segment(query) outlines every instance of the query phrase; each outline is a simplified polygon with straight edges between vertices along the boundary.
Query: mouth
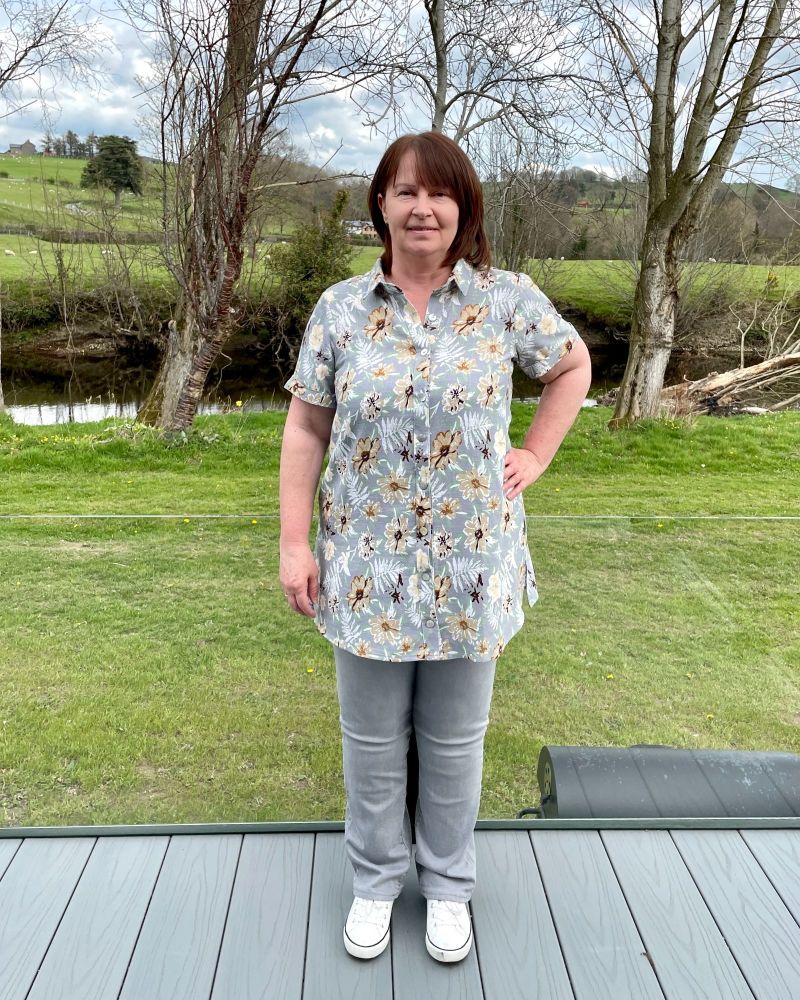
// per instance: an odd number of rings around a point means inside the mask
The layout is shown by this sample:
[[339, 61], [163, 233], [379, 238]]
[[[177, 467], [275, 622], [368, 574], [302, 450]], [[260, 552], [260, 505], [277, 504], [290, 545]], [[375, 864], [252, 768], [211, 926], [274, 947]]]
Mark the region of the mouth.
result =
[[407, 227], [409, 231], [414, 232], [434, 232], [438, 231], [433, 227], [415, 226]]

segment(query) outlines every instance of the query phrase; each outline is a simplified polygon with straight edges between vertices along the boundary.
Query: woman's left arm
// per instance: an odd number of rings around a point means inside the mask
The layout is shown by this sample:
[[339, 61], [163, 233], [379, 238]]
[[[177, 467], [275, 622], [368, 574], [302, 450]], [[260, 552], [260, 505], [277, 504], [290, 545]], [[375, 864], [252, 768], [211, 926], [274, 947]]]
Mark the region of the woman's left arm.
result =
[[528, 486], [541, 476], [552, 460], [565, 436], [575, 420], [588, 391], [591, 381], [591, 362], [585, 343], [578, 338], [570, 352], [540, 379], [545, 385], [533, 420], [521, 448], [511, 448], [506, 456], [503, 488], [508, 499], [514, 499]]

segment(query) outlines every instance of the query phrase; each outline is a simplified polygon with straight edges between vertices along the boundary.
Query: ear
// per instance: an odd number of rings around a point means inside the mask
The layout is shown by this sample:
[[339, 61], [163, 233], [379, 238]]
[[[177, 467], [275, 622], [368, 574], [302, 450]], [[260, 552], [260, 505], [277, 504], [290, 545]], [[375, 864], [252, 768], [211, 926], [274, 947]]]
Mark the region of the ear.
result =
[[385, 202], [383, 194], [379, 193], [377, 197], [377, 202], [379, 210], [383, 213], [385, 206]]

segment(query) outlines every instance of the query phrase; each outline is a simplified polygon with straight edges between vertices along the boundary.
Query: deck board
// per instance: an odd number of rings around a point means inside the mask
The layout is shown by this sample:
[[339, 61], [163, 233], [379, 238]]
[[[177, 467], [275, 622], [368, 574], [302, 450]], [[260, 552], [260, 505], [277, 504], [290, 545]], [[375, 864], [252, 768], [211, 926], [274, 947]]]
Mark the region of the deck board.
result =
[[210, 996], [242, 838], [236, 834], [171, 837], [120, 995], [120, 1000], [142, 1000], [156, 998], [167, 1000], [195, 1000]]
[[262, 1000], [279, 997], [283, 1000], [301, 1000], [314, 846], [314, 834], [248, 834], [244, 838], [210, 1000]]
[[131, 837], [118, 844], [107, 838], [98, 838], [31, 989], [28, 1000], [99, 1000], [118, 996], [167, 847], [168, 837]]
[[800, 926], [796, 923], [738, 832], [733, 830], [699, 831], [681, 830], [672, 834], [679, 851], [757, 1000], [796, 1000], [800, 993]]
[[0, 883], [0, 999], [5, 1000], [25, 1000], [76, 886], [94, 844], [93, 838], [55, 838], [43, 840], [26, 839], [15, 854]]
[[601, 836], [641, 937], [658, 973], [661, 988], [668, 1000], [706, 1000], [710, 997], [723, 997], [727, 1000], [753, 1000], [753, 995], [735, 962], [668, 832], [663, 830], [639, 831], [602, 831]]
[[621, 997], [635, 997], [639, 1000], [663, 1000], [663, 995], [599, 835], [588, 830], [568, 831], [535, 831], [530, 834], [576, 1000], [617, 1000]]
[[375, 961], [362, 962], [346, 954], [341, 929], [352, 899], [352, 872], [345, 852], [341, 824], [212, 824], [205, 827], [145, 827], [22, 831], [0, 830], [0, 1000], [393, 1000], [506, 1000], [517, 995], [540, 1000], [690, 1000], [718, 996], [730, 1000], [793, 1000], [800, 995], [800, 825], [736, 820], [734, 828], [719, 828], [719, 820], [661, 822], [660, 827], [599, 820], [479, 825], [476, 835], [479, 880], [471, 902], [475, 946], [465, 961], [448, 966], [433, 961], [424, 949], [425, 909], [413, 863], [393, 913], [391, 947]]
[[477, 831], [476, 850], [479, 875], [472, 902], [475, 945], [479, 957], [486, 1000], [508, 1000], [512, 997], [523, 996], [528, 1000], [572, 1000], [573, 994], [530, 839], [516, 831]]

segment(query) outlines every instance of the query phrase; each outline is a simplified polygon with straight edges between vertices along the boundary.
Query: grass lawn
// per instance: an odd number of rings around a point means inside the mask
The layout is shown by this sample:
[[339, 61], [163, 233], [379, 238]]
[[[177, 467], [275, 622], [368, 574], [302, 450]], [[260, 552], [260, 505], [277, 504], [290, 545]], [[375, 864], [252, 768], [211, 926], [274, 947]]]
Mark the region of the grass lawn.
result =
[[[187, 437], [168, 440], [118, 421], [53, 428], [20, 427], [0, 418], [0, 512], [169, 513], [171, 520], [0, 520], [4, 599], [0, 604], [0, 824], [9, 825], [342, 818], [344, 805], [334, 668], [328, 645], [309, 622], [289, 613], [277, 582], [277, 469], [283, 414], [241, 412], [199, 418]], [[676, 521], [678, 513], [767, 515], [800, 513], [800, 414], [648, 423], [611, 435], [605, 428], [610, 410], [584, 410], [549, 471], [526, 495], [530, 541], [542, 597], [499, 662], [489, 731], [481, 816], [506, 817], [538, 800], [534, 764], [543, 743], [613, 745], [647, 742], [692, 747], [800, 750], [800, 630], [797, 619], [798, 521]], [[623, 520], [558, 521], [536, 515], [627, 514]], [[520, 440], [533, 408], [515, 403], [512, 436]], [[246, 514], [236, 520], [202, 520], [202, 512]]]

